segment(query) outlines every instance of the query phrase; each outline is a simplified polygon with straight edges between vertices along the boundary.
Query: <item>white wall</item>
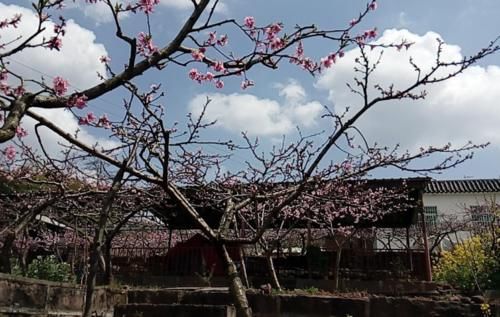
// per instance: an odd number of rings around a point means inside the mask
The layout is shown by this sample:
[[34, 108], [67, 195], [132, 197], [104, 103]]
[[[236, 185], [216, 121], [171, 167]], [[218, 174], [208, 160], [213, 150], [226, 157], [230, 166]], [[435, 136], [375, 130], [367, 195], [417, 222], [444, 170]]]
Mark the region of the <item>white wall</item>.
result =
[[493, 203], [500, 203], [500, 193], [496, 192], [497, 193], [463, 193], [441, 194], [432, 194], [424, 193], [423, 198], [423, 206], [436, 206], [438, 211], [438, 216], [450, 214], [463, 215], [469, 206], [477, 206], [490, 205]]
[[[473, 206], [487, 206], [493, 203], [500, 204], [500, 192], [494, 193], [462, 193], [436, 194], [423, 193], [423, 206], [436, 206], [437, 208], [438, 222], [440, 215], [456, 215], [461, 217], [465, 216], [467, 209]], [[461, 231], [456, 234], [451, 234], [440, 243], [440, 249], [447, 250], [451, 248], [453, 244], [471, 237], [471, 232], [465, 231]], [[404, 249], [406, 244], [397, 241], [391, 241], [390, 246], [395, 249]], [[382, 248], [382, 243], [378, 240], [375, 245], [376, 248]], [[383, 236], [383, 230], [380, 229], [379, 239]], [[410, 242], [413, 243], [415, 237], [410, 236]], [[391, 232], [388, 228], [387, 232]]]
[[[472, 206], [489, 206], [500, 203], [500, 192], [495, 192], [493, 193], [460, 193], [438, 194], [434, 194], [424, 193], [423, 198], [423, 206], [437, 206], [438, 221], [440, 215], [456, 215], [462, 217], [464, 217], [468, 209]], [[454, 234], [450, 235], [440, 243], [441, 249], [446, 250], [451, 248], [453, 244], [462, 241], [471, 237], [472, 233], [468, 231], [461, 231]]]

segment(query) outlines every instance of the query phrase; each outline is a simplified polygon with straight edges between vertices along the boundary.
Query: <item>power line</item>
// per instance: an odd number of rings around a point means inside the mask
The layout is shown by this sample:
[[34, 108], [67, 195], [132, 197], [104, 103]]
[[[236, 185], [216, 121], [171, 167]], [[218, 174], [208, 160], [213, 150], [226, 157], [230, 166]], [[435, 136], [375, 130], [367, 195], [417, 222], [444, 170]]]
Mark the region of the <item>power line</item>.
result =
[[[232, 153], [226, 153], [221, 149], [215, 146], [210, 144], [206, 144], [206, 146], [210, 147], [217, 152], [212, 152], [212, 154], [223, 155], [232, 155], [231, 161], [239, 163], [242, 166], [247, 166], [246, 162], [246, 158], [234, 152]], [[46, 73], [34, 67], [27, 64], [14, 59], [11, 56], [5, 59], [7, 59], [24, 67], [32, 71], [40, 74], [44, 76], [52, 79], [56, 77], [56, 76]], [[97, 100], [103, 101], [107, 104], [116, 107], [114, 103], [102, 97]], [[77, 87], [69, 82], [68, 85], [78, 91], [83, 91], [82, 87]], [[115, 112], [107, 111], [109, 113], [119, 117], [120, 115]], [[93, 103], [93, 106], [100, 106], [102, 107], [106, 105]], [[235, 157], [238, 158], [240, 159], [235, 159]], [[210, 152], [206, 150], [206, 148], [205, 151]]]
[[[10, 61], [18, 64], [30, 70], [49, 78], [54, 79], [56, 76], [49, 74], [46, 73], [34, 67], [14, 59], [10, 57], [5, 58]], [[106, 103], [111, 106], [116, 107], [116, 105], [112, 102], [101, 97], [98, 100]], [[76, 87], [76, 86], [70, 83], [68, 83], [69, 86], [73, 88], [77, 91], [84, 91], [80, 87]], [[104, 107], [106, 105], [93, 103], [93, 106], [97, 106]], [[104, 111], [117, 116], [119, 116], [116, 112], [108, 111]]]

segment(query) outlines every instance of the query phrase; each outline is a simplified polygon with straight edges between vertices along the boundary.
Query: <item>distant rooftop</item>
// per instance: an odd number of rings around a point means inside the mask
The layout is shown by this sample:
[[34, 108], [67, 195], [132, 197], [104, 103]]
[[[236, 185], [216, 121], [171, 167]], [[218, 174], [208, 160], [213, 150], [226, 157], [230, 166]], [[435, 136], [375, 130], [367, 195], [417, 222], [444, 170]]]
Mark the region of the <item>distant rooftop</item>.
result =
[[496, 192], [500, 192], [500, 179], [465, 179], [463, 180], [433, 180], [428, 183], [426, 187], [424, 192], [433, 194], [442, 193], [475, 193]]

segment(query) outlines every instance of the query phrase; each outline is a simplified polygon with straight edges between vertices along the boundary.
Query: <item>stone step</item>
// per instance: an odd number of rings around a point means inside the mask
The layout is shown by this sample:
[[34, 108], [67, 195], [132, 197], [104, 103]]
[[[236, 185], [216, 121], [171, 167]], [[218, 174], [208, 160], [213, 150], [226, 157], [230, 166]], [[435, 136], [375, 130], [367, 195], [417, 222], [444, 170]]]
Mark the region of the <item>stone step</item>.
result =
[[0, 317], [14, 317], [12, 316], [21, 317], [81, 317], [81, 311], [48, 311], [37, 309], [30, 309], [14, 307], [0, 307]]
[[188, 317], [197, 317], [201, 316], [206, 317], [236, 317], [236, 311], [233, 306], [225, 305], [207, 305], [185, 304], [127, 304], [123, 305], [117, 305], [114, 310], [114, 317], [134, 317], [138, 316], [151, 317], [177, 316]]

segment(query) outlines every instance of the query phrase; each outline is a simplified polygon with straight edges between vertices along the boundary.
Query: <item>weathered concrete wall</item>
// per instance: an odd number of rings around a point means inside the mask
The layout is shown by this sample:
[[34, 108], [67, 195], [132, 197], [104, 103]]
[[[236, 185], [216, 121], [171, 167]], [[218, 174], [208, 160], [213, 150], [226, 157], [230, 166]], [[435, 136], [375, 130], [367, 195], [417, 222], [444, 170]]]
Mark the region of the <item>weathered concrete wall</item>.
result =
[[158, 275], [151, 275], [146, 272], [146, 274], [139, 274], [131, 276], [126, 276], [117, 274], [113, 277], [120, 283], [126, 285], [137, 285], [137, 286], [166, 288], [177, 287], [205, 287], [209, 286], [218, 287], [227, 287], [229, 284], [227, 278], [216, 276], [212, 277], [210, 286], [198, 276], [180, 276]]
[[464, 303], [457, 301], [452, 301], [436, 300], [421, 298], [381, 297], [370, 298], [370, 308], [371, 316], [376, 316], [375, 313], [384, 313], [378, 316], [396, 317], [406, 316], [410, 317], [425, 316], [456, 317], [458, 316], [469, 317], [483, 317], [479, 304]]
[[[350, 292], [355, 291], [364, 291], [371, 294], [396, 295], [431, 295], [436, 294], [438, 290], [451, 287], [434, 282], [418, 281], [412, 281], [387, 279], [385, 280], [340, 280], [340, 286], [341, 290]], [[315, 287], [321, 290], [333, 292], [335, 291], [335, 286], [332, 280], [300, 279], [296, 279], [296, 285], [293, 289], [305, 289], [311, 287]]]
[[167, 316], [186, 317], [236, 317], [236, 311], [233, 306], [219, 305], [197, 305], [191, 304], [187, 305], [181, 304], [129, 304], [125, 305], [116, 305], [114, 313], [114, 317], [135, 317], [139, 316], [148, 317], [163, 317]]
[[[468, 317], [483, 317], [480, 308], [481, 298], [465, 297], [450, 295], [448, 299], [441, 295], [422, 297], [388, 296], [345, 296], [269, 295], [248, 291], [248, 299], [256, 317], [276, 317], [280, 316], [297, 317], [345, 317], [349, 315], [356, 317], [435, 317], [439, 316]], [[149, 289], [111, 290], [104, 288], [97, 288], [94, 311], [103, 316], [112, 316], [114, 307], [118, 308], [115, 316], [141, 316], [145, 317], [164, 316], [201, 316], [206, 317], [233, 316], [232, 300], [226, 289], [220, 288], [202, 289], [189, 288], [175, 289]], [[50, 282], [24, 278], [16, 278], [0, 273], [0, 317], [13, 316], [30, 316], [34, 317], [59, 316], [73, 317], [79, 315], [83, 304], [83, 289], [71, 284]], [[500, 305], [491, 305], [491, 317], [500, 317]]]
[[340, 317], [350, 316], [369, 317], [370, 313], [369, 298], [348, 299], [339, 297], [321, 296], [302, 296], [292, 295], [268, 296], [256, 294], [249, 298], [250, 304], [253, 310], [255, 316], [264, 317], [275, 317], [279, 316], [296, 317], [321, 317], [325, 316]]
[[[469, 298], [456, 296], [451, 300], [442, 300], [424, 297], [384, 296], [368, 296], [356, 298], [351, 298], [339, 296], [275, 295], [265, 295], [248, 291], [248, 300], [256, 317], [276, 317], [280, 316], [291, 317], [344, 317], [348, 315], [359, 317], [435, 317], [439, 316], [462, 317], [483, 317], [479, 304]], [[128, 299], [129, 303], [168, 304], [180, 303], [186, 305], [198, 304], [231, 305], [232, 301], [226, 290], [209, 289], [203, 290], [182, 289], [145, 290], [130, 290]], [[500, 311], [499, 307], [491, 306], [492, 316], [500, 317]]]
[[[69, 316], [78, 316], [81, 312], [83, 306], [84, 290], [77, 285], [66, 283], [60, 283], [12, 276], [0, 273], [0, 317], [9, 316], [56, 316], [60, 315]], [[126, 303], [127, 297], [126, 292], [121, 290], [114, 290], [97, 287], [94, 299], [94, 310], [100, 314], [111, 315], [115, 304]]]

